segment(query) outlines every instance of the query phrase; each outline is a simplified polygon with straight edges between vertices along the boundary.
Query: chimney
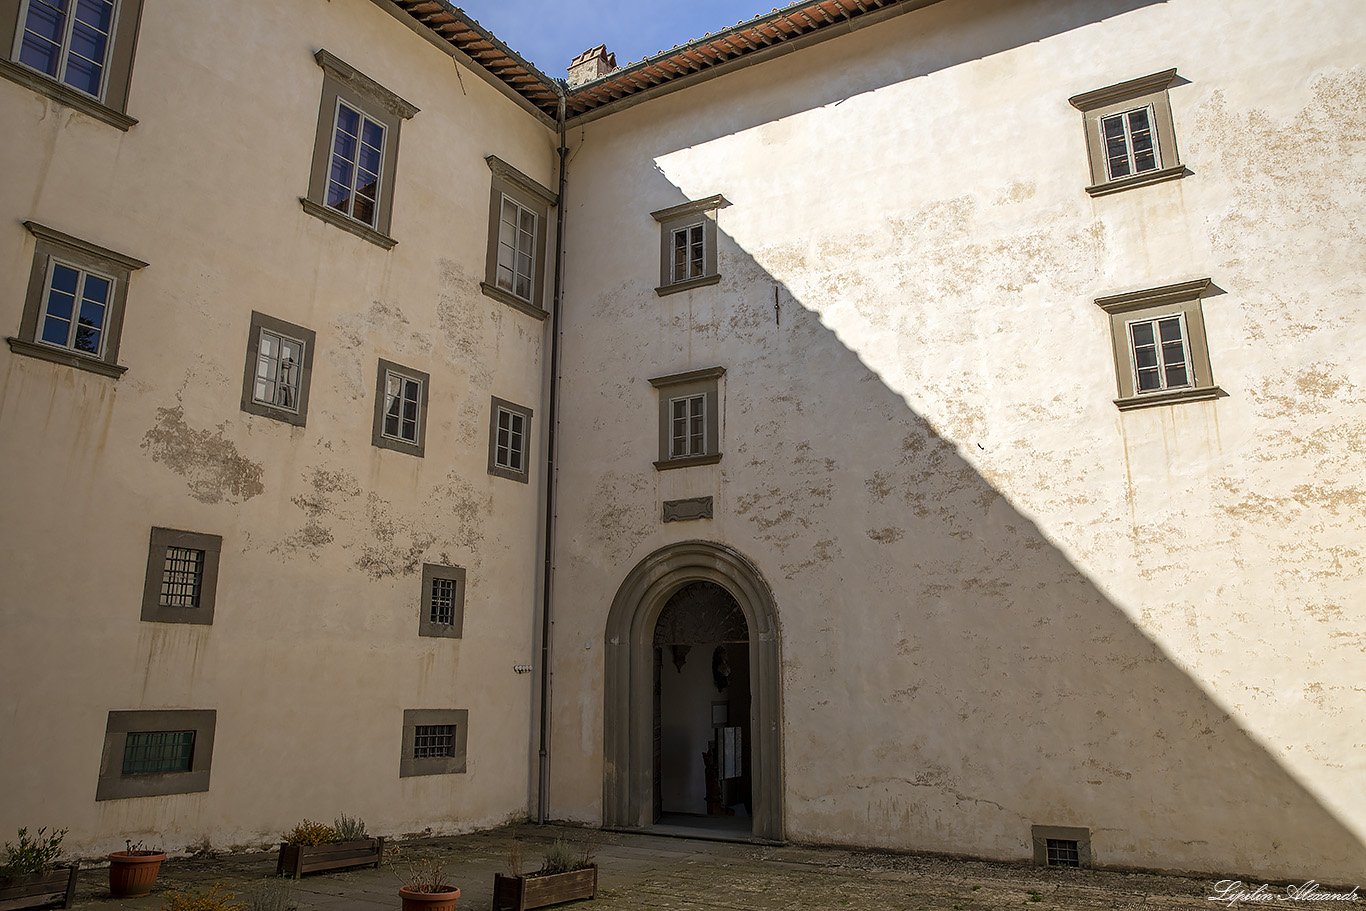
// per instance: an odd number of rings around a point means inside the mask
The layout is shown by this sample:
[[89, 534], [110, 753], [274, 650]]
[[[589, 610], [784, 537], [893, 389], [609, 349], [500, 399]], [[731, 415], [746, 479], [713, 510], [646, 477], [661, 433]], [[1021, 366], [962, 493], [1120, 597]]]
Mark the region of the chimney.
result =
[[568, 68], [568, 86], [575, 87], [599, 78], [617, 69], [615, 54], [608, 52], [605, 45], [598, 45], [573, 58]]

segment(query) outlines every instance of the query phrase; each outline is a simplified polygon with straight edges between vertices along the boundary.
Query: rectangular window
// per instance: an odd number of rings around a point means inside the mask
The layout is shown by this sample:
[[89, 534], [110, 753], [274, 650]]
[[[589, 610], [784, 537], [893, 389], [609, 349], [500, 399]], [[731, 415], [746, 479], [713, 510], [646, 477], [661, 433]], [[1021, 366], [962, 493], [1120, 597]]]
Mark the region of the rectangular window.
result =
[[1094, 302], [1109, 315], [1119, 397], [1114, 402], [1122, 410], [1220, 398], [1225, 393], [1214, 384], [1203, 319], [1202, 298], [1213, 286], [1209, 278], [1097, 298]]
[[689, 226], [673, 230], [673, 249], [672, 282], [679, 282], [702, 277], [705, 273], [705, 239], [704, 226], [700, 224]]
[[1080, 856], [1077, 840], [1048, 838], [1046, 842], [1046, 865], [1050, 866], [1076, 868], [1080, 866]]
[[313, 331], [261, 313], [253, 311], [251, 315], [241, 405], [242, 411], [299, 426], [305, 427], [315, 335]]
[[659, 456], [654, 466], [660, 471], [719, 462], [720, 414], [719, 381], [726, 371], [721, 366], [650, 379], [650, 384], [659, 390]]
[[529, 478], [529, 441], [531, 410], [494, 397], [491, 407], [489, 462], [489, 473], [524, 482]]
[[1111, 180], [1158, 169], [1160, 165], [1159, 154], [1155, 144], [1152, 126], [1152, 106], [1147, 106], [1133, 110], [1101, 118], [1101, 127], [1104, 139], [1107, 168]]
[[425, 432], [428, 401], [430, 397], [430, 375], [381, 358], [378, 363], [375, 410], [371, 445], [420, 457], [425, 456]]
[[497, 273], [497, 287], [508, 292], [525, 301], [531, 302], [534, 286], [534, 269], [537, 227], [537, 217], [535, 213], [519, 204], [505, 194], [502, 201], [499, 231]]
[[1168, 91], [1177, 78], [1176, 69], [1162, 72], [1072, 96], [1068, 102], [1082, 113], [1091, 181], [1085, 192], [1095, 197], [1186, 176], [1189, 172], [1180, 162], [1175, 137], [1175, 128]]
[[261, 328], [259, 338], [253, 396], [255, 402], [297, 413], [299, 405], [299, 391], [301, 386], [304, 342]]
[[328, 182], [327, 205], [371, 228], [375, 227], [382, 167], [385, 133], [385, 126], [339, 100], [337, 104]]
[[465, 597], [466, 570], [460, 567], [424, 563], [418, 608], [420, 636], [454, 638], [461, 638], [462, 634]]
[[416, 107], [323, 49], [313, 55], [323, 73], [323, 85], [307, 195], [299, 200], [305, 212], [383, 248], [391, 250], [397, 242], [389, 236], [401, 124], [419, 111]]
[[1138, 393], [1191, 386], [1190, 354], [1184, 341], [1183, 315], [1176, 314], [1168, 317], [1130, 322], [1128, 328]]
[[99, 768], [99, 775], [95, 797], [96, 801], [201, 792], [209, 790], [216, 721], [216, 710], [155, 710], [109, 711]]
[[1033, 825], [1031, 831], [1033, 860], [1036, 865], [1073, 868], [1091, 867], [1093, 862], [1091, 840], [1089, 829], [1084, 827]]
[[706, 434], [705, 396], [700, 394], [679, 398], [671, 399], [671, 439], [670, 458], [678, 458], [706, 454]]
[[145, 621], [212, 624], [216, 597], [216, 584], [222, 541], [221, 536], [157, 527], [151, 528], [141, 619]]
[[468, 710], [436, 709], [408, 709], [403, 712], [403, 740], [399, 774], [401, 778], [427, 775], [460, 774], [466, 772], [466, 752], [468, 729]]
[[454, 755], [455, 745], [455, 725], [415, 725], [415, 734], [413, 759], [447, 758]]
[[195, 731], [171, 732], [131, 732], [126, 735], [122, 767], [122, 775], [168, 772], [186, 772], [191, 769], [194, 750]]
[[18, 336], [6, 339], [14, 352], [114, 377], [120, 376], [127, 368], [116, 364], [130, 273], [147, 264], [32, 222], [23, 223], [36, 240], [34, 258]]
[[547, 315], [543, 305], [545, 280], [543, 257], [548, 248], [546, 235], [550, 209], [557, 205], [557, 196], [537, 181], [495, 156], [489, 155], [484, 158], [492, 173], [485, 280], [479, 285], [483, 293], [537, 319], [544, 319]]
[[105, 75], [111, 49], [117, 7], [113, 0], [29, 0], [18, 49], [18, 61], [94, 98], [102, 98]]

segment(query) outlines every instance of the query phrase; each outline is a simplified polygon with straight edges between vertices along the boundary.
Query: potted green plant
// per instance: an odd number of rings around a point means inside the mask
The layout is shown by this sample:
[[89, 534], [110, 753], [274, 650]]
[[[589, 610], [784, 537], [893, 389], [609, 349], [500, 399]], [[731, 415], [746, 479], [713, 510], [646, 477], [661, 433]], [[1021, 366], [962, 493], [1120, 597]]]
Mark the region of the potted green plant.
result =
[[277, 864], [277, 875], [290, 875], [296, 880], [305, 873], [336, 870], [364, 866], [379, 867], [383, 860], [385, 838], [368, 836], [364, 820], [343, 814], [331, 826], [306, 819], [289, 832], [283, 834]]
[[110, 865], [109, 872], [110, 891], [113, 897], [120, 898], [144, 896], [150, 893], [166, 855], [162, 850], [145, 848], [142, 842], [134, 843], [130, 840], [125, 840], [126, 850], [113, 852], [109, 856]]
[[539, 870], [526, 874], [521, 873], [521, 853], [519, 844], [514, 841], [509, 858], [510, 875], [495, 874], [493, 911], [525, 911], [576, 900], [596, 898], [598, 866], [591, 861], [594, 845], [586, 841], [580, 851], [564, 839], [558, 839], [545, 849], [544, 862]]
[[44, 826], [38, 830], [35, 836], [30, 836], [26, 828], [18, 828], [18, 843], [5, 842], [6, 862], [0, 869], [0, 907], [7, 909], [24, 909], [50, 907], [70, 908], [74, 897], [78, 866], [75, 862], [58, 868], [57, 862], [61, 851], [61, 843], [68, 829], [63, 828], [48, 835]]
[[462, 891], [447, 881], [444, 865], [428, 858], [409, 865], [409, 875], [405, 884], [399, 890], [403, 911], [453, 911]]

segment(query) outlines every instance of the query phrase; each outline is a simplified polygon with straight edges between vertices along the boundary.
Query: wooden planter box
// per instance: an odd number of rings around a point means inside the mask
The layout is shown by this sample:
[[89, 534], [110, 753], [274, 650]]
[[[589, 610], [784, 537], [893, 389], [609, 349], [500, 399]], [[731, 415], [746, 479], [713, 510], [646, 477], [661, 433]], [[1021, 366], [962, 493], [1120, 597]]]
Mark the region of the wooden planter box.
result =
[[277, 866], [277, 875], [289, 875], [298, 880], [302, 874], [366, 866], [379, 867], [383, 861], [384, 837], [334, 843], [313, 846], [280, 844], [280, 850]]
[[73, 902], [77, 879], [78, 865], [72, 864], [46, 873], [12, 877], [0, 877], [0, 911], [14, 911], [47, 907], [70, 908]]
[[596, 897], [598, 867], [594, 864], [584, 869], [559, 874], [510, 876], [496, 873], [493, 900], [493, 911], [524, 911], [581, 899], [592, 899]]

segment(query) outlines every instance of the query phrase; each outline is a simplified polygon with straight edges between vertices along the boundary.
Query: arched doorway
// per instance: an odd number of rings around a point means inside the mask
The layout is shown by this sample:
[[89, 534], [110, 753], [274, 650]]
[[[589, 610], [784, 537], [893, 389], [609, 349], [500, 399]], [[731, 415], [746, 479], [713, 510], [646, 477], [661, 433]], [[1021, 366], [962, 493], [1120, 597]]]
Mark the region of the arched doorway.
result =
[[[783, 839], [780, 670], [780, 639], [774, 602], [769, 588], [753, 565], [735, 550], [712, 542], [692, 541], [665, 546], [641, 561], [627, 576], [616, 594], [607, 622], [605, 652], [604, 779], [604, 825], [646, 828], [654, 822], [658, 805], [655, 798], [656, 630], [669, 600], [693, 583], [710, 583], [724, 591], [742, 613], [747, 638], [749, 761], [752, 831], [756, 837], [774, 840]], [[672, 656], [663, 658], [666, 667]]]

